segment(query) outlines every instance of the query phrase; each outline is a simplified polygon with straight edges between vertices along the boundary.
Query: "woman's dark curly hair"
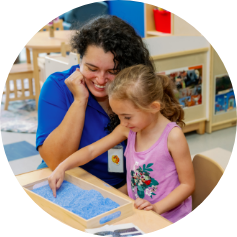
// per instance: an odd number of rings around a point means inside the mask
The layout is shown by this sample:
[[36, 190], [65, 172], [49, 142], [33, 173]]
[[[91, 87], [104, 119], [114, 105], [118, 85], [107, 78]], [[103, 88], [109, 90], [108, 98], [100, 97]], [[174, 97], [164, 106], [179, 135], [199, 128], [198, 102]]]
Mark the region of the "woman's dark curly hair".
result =
[[[114, 70], [118, 72], [125, 68], [135, 65], [142, 64], [149, 66], [153, 71], [154, 69], [153, 63], [148, 50], [144, 44], [140, 36], [136, 32], [133, 27], [121, 19], [115, 16], [108, 15], [104, 15], [93, 19], [79, 29], [72, 37], [71, 41], [72, 49], [76, 50], [82, 59], [86, 52], [88, 46], [91, 45], [102, 47], [106, 54], [109, 50], [114, 56]], [[112, 114], [110, 123], [106, 129], [111, 132], [119, 123], [119, 119], [116, 115]]]

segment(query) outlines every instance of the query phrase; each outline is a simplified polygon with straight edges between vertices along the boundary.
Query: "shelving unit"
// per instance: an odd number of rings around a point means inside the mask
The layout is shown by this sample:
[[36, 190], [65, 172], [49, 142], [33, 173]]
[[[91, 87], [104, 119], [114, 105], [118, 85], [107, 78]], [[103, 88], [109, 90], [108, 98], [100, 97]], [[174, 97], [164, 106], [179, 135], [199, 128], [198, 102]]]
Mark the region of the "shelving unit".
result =
[[176, 15], [171, 13], [171, 34], [165, 34], [161, 32], [156, 31], [154, 18], [153, 9], [157, 7], [157, 6], [146, 4], [144, 4], [145, 20], [144, 18], [145, 24], [145, 37], [163, 36], [174, 35], [184, 35], [201, 36], [201, 33], [198, 31], [192, 26], [184, 20]]
[[144, 19], [145, 23], [145, 37], [160, 36], [165, 36], [172, 35], [173, 33], [173, 14], [171, 14], [171, 34], [168, 34], [156, 31], [154, 18], [153, 9], [157, 7], [157, 6], [146, 4], [144, 4], [145, 11], [145, 15]]
[[216, 78], [228, 75], [227, 71], [222, 61], [217, 53], [214, 49], [215, 48], [211, 47], [210, 52], [211, 52], [210, 73], [210, 82], [209, 80], [210, 85], [209, 104], [209, 108], [208, 115], [209, 119], [206, 124], [206, 133], [210, 133], [217, 130], [229, 127], [236, 126], [237, 119], [236, 108], [220, 113], [215, 113], [215, 107], [216, 85]]

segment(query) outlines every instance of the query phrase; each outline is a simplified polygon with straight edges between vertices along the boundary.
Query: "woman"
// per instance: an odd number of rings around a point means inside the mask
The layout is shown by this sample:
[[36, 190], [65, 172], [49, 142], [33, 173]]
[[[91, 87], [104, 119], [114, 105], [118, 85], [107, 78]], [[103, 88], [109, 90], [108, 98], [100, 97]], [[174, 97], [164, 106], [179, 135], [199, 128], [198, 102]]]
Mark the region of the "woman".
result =
[[[138, 64], [144, 64], [150, 66], [153, 70], [153, 65], [149, 58], [149, 52], [143, 44], [141, 37], [137, 35], [134, 29], [124, 21], [115, 16], [102, 16], [91, 21], [82, 27], [71, 39], [72, 48], [77, 50], [81, 58], [80, 70], [78, 65], [73, 66], [67, 71], [55, 73], [48, 77], [42, 88], [39, 99], [38, 120], [38, 127], [36, 137], [36, 146], [40, 154], [43, 159], [42, 163], [38, 168], [48, 167], [53, 170], [64, 160], [70, 155], [79, 149], [92, 143], [100, 139], [108, 134], [110, 119], [112, 112], [109, 106], [108, 97], [105, 89], [106, 83], [113, 80], [118, 72], [124, 68]], [[123, 162], [124, 166], [124, 173], [108, 172], [108, 153], [106, 152], [92, 161], [82, 166], [82, 168], [116, 188], [125, 191], [126, 181], [125, 162]], [[122, 143], [124, 151], [126, 144]]]

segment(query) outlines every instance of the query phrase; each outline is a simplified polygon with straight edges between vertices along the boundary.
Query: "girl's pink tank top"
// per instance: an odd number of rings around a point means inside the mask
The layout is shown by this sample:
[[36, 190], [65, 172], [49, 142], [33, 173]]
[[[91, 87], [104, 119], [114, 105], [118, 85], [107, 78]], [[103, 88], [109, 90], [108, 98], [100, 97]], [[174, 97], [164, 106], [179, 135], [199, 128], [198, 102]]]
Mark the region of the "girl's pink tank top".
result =
[[[135, 149], [136, 133], [130, 130], [127, 146], [125, 152], [126, 159], [127, 177], [128, 193], [131, 198], [135, 199], [139, 197], [147, 200], [153, 204], [161, 200], [167, 196], [173, 190], [180, 185], [176, 168], [174, 161], [169, 152], [167, 142], [169, 133], [173, 128], [179, 126], [174, 122], [170, 122], [166, 127], [163, 132], [157, 141], [147, 150], [140, 152], [136, 152]], [[188, 214], [192, 211], [192, 200], [190, 196], [177, 207], [169, 211], [161, 215], [172, 222], [175, 222], [182, 218]]]

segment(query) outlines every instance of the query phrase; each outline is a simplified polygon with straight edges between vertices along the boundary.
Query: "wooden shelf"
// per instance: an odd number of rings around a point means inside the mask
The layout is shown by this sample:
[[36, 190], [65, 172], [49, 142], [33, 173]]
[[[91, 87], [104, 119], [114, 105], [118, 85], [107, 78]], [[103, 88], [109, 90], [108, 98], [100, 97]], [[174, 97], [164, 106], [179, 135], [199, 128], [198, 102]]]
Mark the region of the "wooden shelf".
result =
[[168, 33], [164, 33], [157, 31], [147, 31], [147, 33], [146, 31], [147, 35], [160, 36], [170, 36], [173, 34]]
[[154, 17], [153, 8], [154, 10], [157, 6], [146, 4], [145, 5], [145, 15], [144, 19], [145, 25], [145, 37], [163, 36], [176, 35], [185, 36], [183, 35], [196, 36], [201, 36], [201, 33], [194, 28], [194, 27], [184, 20], [176, 15], [171, 13], [171, 32], [170, 34], [166, 34], [159, 32], [156, 31]]
[[151, 5], [149, 4], [145, 4], [145, 37], [160, 36], [171, 36], [173, 33], [173, 14], [171, 14], [171, 33], [164, 33], [156, 31], [156, 29], [155, 25], [153, 9], [154, 9], [158, 6]]
[[204, 120], [194, 121], [187, 123], [186, 124], [183, 129], [182, 129], [184, 133], [189, 133], [187, 132], [195, 131], [199, 134], [204, 134], [205, 132], [205, 125], [206, 119], [202, 119]]

